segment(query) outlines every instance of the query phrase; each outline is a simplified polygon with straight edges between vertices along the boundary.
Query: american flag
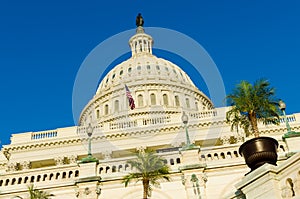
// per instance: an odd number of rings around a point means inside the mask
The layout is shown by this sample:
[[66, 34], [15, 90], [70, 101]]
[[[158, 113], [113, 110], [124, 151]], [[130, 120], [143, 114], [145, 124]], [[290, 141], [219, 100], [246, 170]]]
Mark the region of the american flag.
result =
[[125, 85], [126, 95], [128, 99], [130, 108], [132, 111], [135, 107], [134, 100], [130, 92], [128, 87], [126, 86], [128, 85]]

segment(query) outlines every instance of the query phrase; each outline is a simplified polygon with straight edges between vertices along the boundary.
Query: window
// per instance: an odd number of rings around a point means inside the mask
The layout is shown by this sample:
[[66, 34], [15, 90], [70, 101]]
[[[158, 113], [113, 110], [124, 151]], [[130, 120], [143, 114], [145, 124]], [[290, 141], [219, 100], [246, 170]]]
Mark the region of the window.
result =
[[150, 96], [151, 105], [156, 105], [156, 97], [154, 93], [153, 92]]
[[143, 101], [143, 97], [140, 93], [140, 95], [138, 95], [138, 107], [140, 107], [144, 106]]
[[195, 107], [198, 112], [198, 102], [196, 100], [195, 105]]
[[121, 70], [119, 74], [122, 75], [123, 74], [123, 70]]
[[295, 196], [294, 183], [293, 183], [291, 178], [288, 178], [286, 182], [286, 183], [288, 187], [290, 192], [291, 192], [291, 196]]
[[141, 66], [137, 66], [137, 70], [141, 70]]
[[170, 164], [173, 165], [174, 165], [174, 160], [172, 159], [170, 159]]
[[186, 98], [186, 107], [189, 108], [190, 108], [190, 103], [188, 98]]
[[128, 69], [128, 73], [129, 73], [133, 70], [132, 69], [130, 66]]
[[75, 173], [75, 177], [78, 177], [79, 175], [79, 170], [76, 170]]
[[119, 110], [119, 100], [115, 100], [114, 104], [115, 112], [118, 112]]
[[104, 114], [107, 115], [108, 113], [108, 105], [106, 104], [104, 108]]
[[168, 98], [167, 94], [163, 94], [163, 105], [168, 106]]
[[115, 74], [113, 74], [112, 77], [113, 80], [115, 78]]
[[99, 118], [100, 116], [100, 111], [98, 110], [96, 110], [96, 117]]
[[16, 181], [15, 177], [14, 179], [13, 177], [11, 184], [12, 185], [14, 185]]
[[156, 65], [156, 69], [159, 70], [160, 70], [160, 69], [159, 65]]
[[147, 69], [150, 70], [151, 69], [150, 65], [147, 65]]
[[63, 172], [62, 177], [62, 179], [65, 179], [66, 177], [66, 172]]
[[175, 106], [178, 107], [180, 106], [179, 96], [175, 96]]

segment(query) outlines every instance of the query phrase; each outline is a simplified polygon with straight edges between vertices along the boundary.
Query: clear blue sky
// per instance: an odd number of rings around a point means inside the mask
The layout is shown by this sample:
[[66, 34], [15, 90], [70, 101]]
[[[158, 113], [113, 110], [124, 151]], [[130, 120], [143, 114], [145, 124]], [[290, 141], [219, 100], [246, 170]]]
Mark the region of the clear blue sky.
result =
[[300, 64], [300, 3], [296, 0], [292, 0], [287, 3], [283, 1], [246, 1], [242, 0], [222, 1], [211, 1], [137, 0], [101, 1], [97, 0], [83, 1], [51, 1], [16, 0], [12, 1], [0, 1], [0, 87], [1, 94], [0, 113], [0, 137], [2, 144], [8, 144], [11, 133], [44, 130], [74, 125], [72, 111], [72, 92], [75, 76], [82, 62], [92, 49], [102, 41], [115, 34], [135, 27], [135, 16], [140, 12], [144, 15], [145, 26], [169, 28], [183, 33], [193, 38], [203, 46], [213, 59], [222, 75], [227, 93], [241, 80], [248, 80], [252, 82], [259, 78], [267, 78], [277, 90], [277, 97], [286, 100], [288, 113], [300, 112], [299, 100], [300, 96], [299, 70]]

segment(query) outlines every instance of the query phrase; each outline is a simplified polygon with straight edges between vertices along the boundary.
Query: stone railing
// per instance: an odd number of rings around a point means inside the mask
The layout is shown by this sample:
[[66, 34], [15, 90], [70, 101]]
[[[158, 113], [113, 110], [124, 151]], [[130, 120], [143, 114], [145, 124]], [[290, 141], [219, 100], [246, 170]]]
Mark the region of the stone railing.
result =
[[195, 112], [189, 113], [189, 115], [191, 118], [198, 119], [209, 118], [217, 116], [217, 111], [213, 109], [214, 110], [210, 110], [199, 112]]
[[3, 187], [8, 187], [27, 184], [32, 183], [36, 184], [37, 183], [47, 183], [52, 182], [67, 181], [71, 180], [72, 181], [77, 178], [79, 177], [79, 170], [76, 165], [75, 167], [61, 168], [54, 168], [51, 170], [41, 170], [35, 171], [29, 170], [26, 172], [20, 172], [8, 175], [0, 179], [0, 190], [4, 190]]
[[58, 133], [57, 131], [50, 131], [48, 132], [35, 132], [31, 133], [31, 140], [41, 139], [50, 138], [57, 137]]

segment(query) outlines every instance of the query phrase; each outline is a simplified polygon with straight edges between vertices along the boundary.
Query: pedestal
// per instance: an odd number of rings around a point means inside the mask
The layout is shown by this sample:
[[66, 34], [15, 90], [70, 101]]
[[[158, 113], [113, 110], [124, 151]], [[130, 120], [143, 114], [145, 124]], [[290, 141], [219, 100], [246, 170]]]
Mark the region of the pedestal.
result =
[[285, 141], [287, 145], [289, 152], [300, 152], [300, 134], [299, 136], [291, 137], [289, 137], [285, 138]]

